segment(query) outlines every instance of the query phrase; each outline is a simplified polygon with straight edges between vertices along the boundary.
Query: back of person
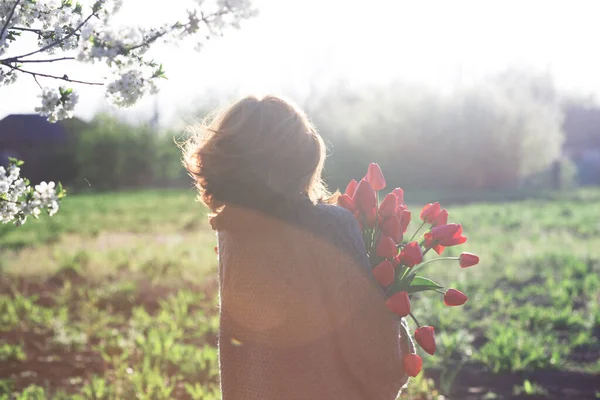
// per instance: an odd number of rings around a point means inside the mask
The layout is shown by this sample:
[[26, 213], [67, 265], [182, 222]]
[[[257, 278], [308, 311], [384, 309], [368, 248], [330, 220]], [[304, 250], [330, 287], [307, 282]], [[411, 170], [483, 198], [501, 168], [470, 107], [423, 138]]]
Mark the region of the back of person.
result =
[[385, 307], [383, 295], [371, 279], [360, 231], [352, 215], [344, 209], [328, 204], [329, 195], [321, 179], [325, 152], [323, 141], [306, 119], [294, 106], [273, 96], [243, 99], [213, 121], [203, 139], [191, 141], [186, 150], [186, 166], [196, 179], [203, 202], [215, 213], [210, 223], [218, 232], [220, 299], [219, 351], [223, 400], [328, 399], [370, 399], [393, 400], [407, 380], [401, 364], [402, 354], [412, 350], [410, 340], [399, 331], [397, 318]]

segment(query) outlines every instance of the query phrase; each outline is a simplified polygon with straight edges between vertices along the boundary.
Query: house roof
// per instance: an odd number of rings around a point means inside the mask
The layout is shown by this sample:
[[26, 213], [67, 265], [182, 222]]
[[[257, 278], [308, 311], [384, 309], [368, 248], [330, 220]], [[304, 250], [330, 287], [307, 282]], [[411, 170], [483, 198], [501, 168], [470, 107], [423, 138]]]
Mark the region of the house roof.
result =
[[565, 144], [565, 148], [579, 148], [586, 149], [591, 147], [600, 148], [600, 109], [596, 108], [589, 108], [578, 105], [572, 105], [565, 108], [565, 119], [563, 127], [565, 132], [566, 139]]
[[24, 140], [31, 141], [64, 140], [67, 136], [67, 131], [62, 123], [50, 123], [42, 116], [35, 114], [11, 114], [0, 121], [0, 139], [17, 136]]

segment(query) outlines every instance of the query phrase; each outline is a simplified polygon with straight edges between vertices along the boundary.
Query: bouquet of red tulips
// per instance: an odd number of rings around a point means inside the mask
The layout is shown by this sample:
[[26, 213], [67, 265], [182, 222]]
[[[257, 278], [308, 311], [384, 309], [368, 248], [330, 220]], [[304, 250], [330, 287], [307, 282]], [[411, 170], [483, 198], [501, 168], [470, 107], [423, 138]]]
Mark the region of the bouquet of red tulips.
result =
[[[463, 269], [478, 264], [479, 257], [471, 253], [463, 253], [458, 257], [439, 257], [424, 262], [424, 255], [432, 250], [441, 256], [445, 247], [455, 246], [465, 243], [467, 238], [463, 236], [461, 224], [448, 223], [448, 211], [441, 208], [439, 203], [432, 203], [424, 206], [420, 214], [421, 224], [409, 240], [403, 240], [411, 219], [411, 212], [404, 204], [404, 191], [400, 188], [394, 189], [379, 202], [378, 192], [386, 187], [386, 182], [378, 164], [371, 163], [366, 176], [359, 182], [352, 180], [338, 200], [339, 205], [351, 211], [361, 226], [364, 241], [374, 277], [384, 289], [387, 297], [386, 304], [391, 311], [403, 318], [410, 315], [418, 327], [414, 334], [414, 338], [424, 351], [433, 355], [436, 349], [434, 326], [421, 326], [411, 311], [411, 298], [414, 293], [428, 291], [432, 291], [443, 295], [443, 301], [448, 306], [461, 306], [467, 301], [467, 296], [458, 290], [452, 288], [445, 290], [433, 280], [416, 274], [424, 265], [436, 260], [456, 260]], [[403, 362], [407, 375], [415, 377], [421, 372], [422, 359], [416, 354], [406, 354]], [[429, 226], [422, 236], [416, 237], [424, 226]]]

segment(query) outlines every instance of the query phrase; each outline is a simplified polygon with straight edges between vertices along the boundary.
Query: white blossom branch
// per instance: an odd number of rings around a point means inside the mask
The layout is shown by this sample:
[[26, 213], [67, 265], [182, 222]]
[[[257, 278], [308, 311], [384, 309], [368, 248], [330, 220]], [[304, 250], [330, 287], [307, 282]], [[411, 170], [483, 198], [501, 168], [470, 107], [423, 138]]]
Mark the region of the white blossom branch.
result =
[[92, 17], [96, 16], [97, 11], [94, 11], [82, 22], [71, 32], [63, 37], [54, 41], [43, 47], [31, 52], [22, 55], [0, 60], [0, 63], [7, 65], [7, 63], [21, 62], [24, 61], [20, 59], [46, 51], [50, 49], [59, 45], [77, 33]]
[[21, 0], [16, 0], [12, 8], [10, 13], [7, 18], [1, 31], [0, 32], [0, 39], [3, 38], [4, 34], [6, 31], [10, 22], [10, 21], [14, 15], [15, 11]]
[[10, 30], [23, 31], [30, 32], [38, 34], [38, 35], [42, 33], [42, 30], [38, 29], [22, 27], [11, 27]]
[[0, 64], [6, 65], [9, 66], [9, 64], [13, 62], [17, 62], [21, 64], [26, 63], [48, 63], [60, 61], [71, 60], [76, 60], [76, 58], [74, 57], [57, 57], [59, 58], [43, 59], [33, 59], [13, 61], [8, 61], [0, 60]]
[[14, 66], [8, 65], [8, 67], [12, 69], [20, 72], [32, 75], [34, 78], [41, 77], [49, 78], [66, 81], [67, 82], [101, 86], [105, 84], [101, 82], [94, 82], [78, 80], [74, 79], [70, 79], [66, 74], [61, 77], [61, 76], [52, 75], [25, 70]]

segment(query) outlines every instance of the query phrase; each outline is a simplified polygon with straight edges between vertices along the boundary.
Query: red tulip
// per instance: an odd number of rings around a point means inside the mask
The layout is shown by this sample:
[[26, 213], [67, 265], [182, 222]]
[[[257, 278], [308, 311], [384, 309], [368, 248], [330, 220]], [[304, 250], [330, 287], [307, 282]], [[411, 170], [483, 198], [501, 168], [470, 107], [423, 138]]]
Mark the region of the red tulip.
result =
[[399, 188], [395, 188], [392, 192], [398, 199], [398, 204], [403, 204], [404, 202], [404, 194], [403, 189]]
[[385, 236], [387, 237], [381, 237], [377, 245], [376, 250], [376, 254], [377, 256], [389, 259], [393, 258], [397, 253], [397, 248], [395, 243], [392, 238]]
[[400, 221], [403, 233], [407, 233], [406, 232], [411, 220], [411, 213], [405, 206], [399, 205], [397, 209], [396, 214]]
[[420, 373], [422, 366], [422, 360], [420, 356], [416, 354], [409, 353], [409, 354], [404, 355], [403, 360], [403, 366], [405, 371], [408, 376], [412, 377], [416, 377]]
[[440, 245], [437, 245], [432, 247], [432, 249], [439, 255], [441, 255], [443, 252], [445, 248], [444, 246]]
[[401, 225], [399, 220], [394, 214], [394, 216], [386, 218], [382, 221], [381, 226], [382, 230], [382, 234], [391, 238], [396, 243], [400, 243], [403, 238], [403, 234]]
[[386, 304], [389, 309], [393, 312], [401, 317], [404, 317], [410, 314], [410, 300], [407, 292], [405, 291], [394, 293], [394, 294], [387, 299]]
[[448, 221], [449, 212], [445, 209], [441, 209], [436, 216], [432, 223], [433, 227], [437, 226], [446, 225]]
[[366, 214], [366, 218], [367, 226], [371, 228], [375, 227], [376, 224], [378, 219], [377, 214], [377, 210], [374, 206], [370, 212]]
[[379, 214], [383, 217], [388, 217], [396, 215], [396, 211], [398, 204], [398, 200], [395, 195], [390, 193], [384, 199], [381, 203], [379, 207]]
[[414, 337], [417, 342], [425, 351], [431, 355], [434, 355], [436, 349], [436, 345], [434, 331], [434, 327], [430, 326], [420, 326], [415, 332]]
[[358, 183], [356, 180], [352, 179], [347, 186], [344, 193], [349, 196], [352, 197], [353, 197], [356, 191], [358, 184]]
[[363, 213], [370, 213], [376, 205], [377, 201], [376, 194], [371, 185], [370, 185], [365, 179], [361, 180], [356, 189], [353, 199], [355, 203], [357, 209]]
[[479, 262], [479, 258], [477, 255], [470, 253], [466, 252], [464, 252], [460, 255], [459, 260], [460, 266], [461, 268], [465, 268], [473, 266], [478, 264]]
[[421, 220], [426, 223], [433, 223], [436, 217], [440, 210], [440, 204], [437, 202], [433, 203], [431, 203], [423, 207], [422, 212], [421, 210], [420, 216]]
[[423, 259], [423, 256], [421, 248], [417, 242], [411, 242], [404, 247], [398, 257], [401, 262], [408, 267], [412, 267], [416, 265], [421, 263]]
[[382, 189], [386, 187], [386, 182], [382, 172], [378, 164], [374, 163], [371, 163], [368, 168], [368, 171], [364, 179], [366, 179], [371, 185], [373, 189], [377, 191]]
[[439, 226], [433, 228], [424, 235], [426, 247], [431, 247], [438, 245], [448, 247], [464, 243], [466, 242], [467, 238], [462, 235], [462, 226], [459, 224], [449, 224], [445, 225]]
[[346, 194], [344, 194], [338, 197], [338, 205], [352, 212], [354, 212], [356, 208], [354, 202], [350, 196]]
[[373, 267], [372, 273], [375, 278], [382, 286], [386, 287], [390, 285], [394, 282], [395, 276], [395, 272], [394, 267], [390, 261], [385, 260], [379, 264], [374, 268]]
[[444, 301], [445, 305], [450, 306], [459, 306], [465, 304], [468, 299], [468, 297], [463, 293], [458, 290], [452, 288], [447, 290], [444, 296]]

